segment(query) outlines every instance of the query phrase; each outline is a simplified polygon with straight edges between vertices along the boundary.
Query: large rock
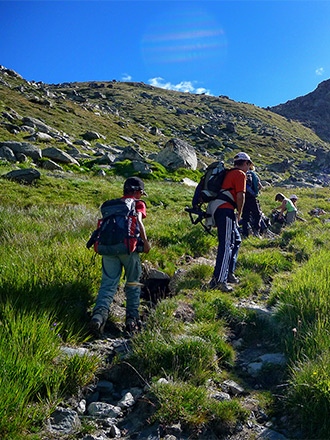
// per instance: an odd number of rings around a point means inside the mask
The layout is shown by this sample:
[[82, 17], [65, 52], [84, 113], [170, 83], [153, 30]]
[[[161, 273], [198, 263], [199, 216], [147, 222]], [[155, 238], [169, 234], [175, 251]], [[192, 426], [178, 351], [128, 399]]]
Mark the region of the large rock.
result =
[[144, 158], [141, 153], [134, 148], [130, 146], [128, 148], [127, 146], [117, 158], [118, 161], [126, 160], [127, 159], [133, 161], [144, 161]]
[[57, 133], [58, 131], [53, 128], [49, 126], [43, 122], [35, 118], [29, 117], [24, 117], [23, 120], [23, 124], [38, 129], [38, 131], [49, 134], [50, 133]]
[[22, 169], [14, 170], [2, 176], [3, 177], [10, 180], [14, 180], [20, 182], [28, 183], [32, 183], [35, 180], [40, 178], [40, 172], [35, 169], [31, 168], [32, 169]]
[[6, 141], [2, 141], [4, 142], [0, 142], [0, 148], [3, 147], [7, 147], [11, 149], [15, 154], [18, 153], [22, 153], [29, 157], [30, 157], [34, 160], [39, 160], [42, 156], [41, 149], [37, 147], [30, 143], [26, 142]]
[[17, 160], [17, 159], [15, 155], [11, 149], [7, 147], [1, 147], [0, 150], [0, 159], [4, 159], [10, 162], [16, 162]]
[[51, 160], [46, 160], [46, 161], [42, 163], [42, 168], [47, 170], [54, 171], [63, 171], [63, 168], [55, 162]]
[[80, 428], [81, 426], [80, 420], [78, 414], [74, 411], [68, 408], [64, 408], [58, 407], [53, 413], [48, 421], [48, 428], [50, 432], [55, 433], [62, 435], [69, 434]]
[[79, 165], [79, 162], [67, 153], [55, 147], [49, 147], [43, 150], [42, 151], [42, 156], [50, 159], [56, 162], [59, 162], [69, 164], [74, 164]]
[[177, 139], [172, 139], [168, 141], [163, 150], [159, 152], [156, 158], [156, 161], [167, 168], [174, 170], [181, 168], [185, 168], [195, 170], [197, 169], [197, 158], [196, 153], [194, 149], [191, 145], [184, 141]]

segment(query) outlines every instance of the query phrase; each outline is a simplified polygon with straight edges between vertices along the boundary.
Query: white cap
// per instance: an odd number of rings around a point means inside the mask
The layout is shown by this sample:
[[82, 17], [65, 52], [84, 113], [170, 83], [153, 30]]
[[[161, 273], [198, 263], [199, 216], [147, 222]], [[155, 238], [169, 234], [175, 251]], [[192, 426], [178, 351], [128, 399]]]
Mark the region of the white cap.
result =
[[289, 199], [293, 200], [292, 199], [298, 200], [298, 198], [295, 194], [291, 194], [289, 197]]
[[243, 160], [250, 161], [252, 164], [252, 161], [250, 157], [247, 153], [243, 152], [239, 152], [241, 153], [236, 154], [234, 158], [234, 161]]

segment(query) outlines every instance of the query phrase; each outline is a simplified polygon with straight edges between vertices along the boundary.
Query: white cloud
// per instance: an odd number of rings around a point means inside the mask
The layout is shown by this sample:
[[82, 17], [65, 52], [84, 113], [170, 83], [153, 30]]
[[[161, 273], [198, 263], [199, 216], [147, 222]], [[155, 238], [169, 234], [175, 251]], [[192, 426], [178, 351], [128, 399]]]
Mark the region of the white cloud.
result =
[[122, 81], [130, 81], [132, 80], [132, 76], [128, 74], [124, 73], [126, 74], [123, 74], [122, 79]]
[[319, 75], [320, 76], [324, 74], [324, 68], [322, 67], [318, 68], [317, 68], [315, 72], [317, 74], [315, 75]]
[[205, 94], [210, 95], [210, 90], [208, 90], [204, 88], [198, 87], [196, 89], [195, 85], [196, 81], [181, 81], [181, 82], [177, 84], [173, 84], [170, 82], [166, 82], [163, 78], [159, 77], [157, 77], [149, 79], [149, 84], [153, 85], [153, 86], [169, 90], [174, 90], [178, 91], [194, 93], [199, 94]]

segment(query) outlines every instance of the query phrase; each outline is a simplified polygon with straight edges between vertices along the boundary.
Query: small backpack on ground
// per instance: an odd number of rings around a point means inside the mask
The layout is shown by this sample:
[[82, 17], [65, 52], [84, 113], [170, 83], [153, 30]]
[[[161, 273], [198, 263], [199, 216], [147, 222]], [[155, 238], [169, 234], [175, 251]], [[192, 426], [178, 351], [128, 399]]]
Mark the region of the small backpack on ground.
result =
[[[213, 218], [213, 213], [209, 213], [210, 209], [203, 210], [202, 205], [208, 203], [218, 200], [224, 203], [229, 203], [236, 209], [236, 204], [229, 190], [231, 189], [222, 189], [223, 182], [228, 172], [233, 169], [226, 169], [222, 161], [217, 161], [209, 165], [196, 188], [192, 201], [192, 208], [187, 207], [185, 211], [189, 213], [191, 220], [193, 224], [201, 223], [205, 230], [212, 235], [210, 231], [212, 226], [214, 226], [212, 218]], [[197, 218], [193, 219], [193, 215], [197, 215]]]
[[98, 221], [98, 226], [91, 236], [86, 245], [88, 249], [94, 245], [94, 251], [101, 255], [112, 255], [129, 254], [134, 251], [137, 246], [137, 251], [141, 247], [138, 245], [140, 234], [137, 218], [136, 203], [136, 199], [130, 198], [120, 198], [107, 201], [101, 206], [102, 219]]

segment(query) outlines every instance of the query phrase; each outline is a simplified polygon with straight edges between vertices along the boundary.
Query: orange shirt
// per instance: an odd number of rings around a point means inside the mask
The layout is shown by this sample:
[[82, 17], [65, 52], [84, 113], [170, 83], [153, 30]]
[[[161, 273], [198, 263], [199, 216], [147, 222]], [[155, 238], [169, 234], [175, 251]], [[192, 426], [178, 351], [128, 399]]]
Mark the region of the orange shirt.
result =
[[[246, 192], [246, 174], [242, 170], [238, 169], [233, 169], [227, 173], [225, 178], [223, 182], [222, 189], [229, 189], [234, 198], [235, 202], [237, 202], [237, 192]], [[218, 208], [225, 208], [234, 209], [232, 205], [227, 202], [223, 204]]]

